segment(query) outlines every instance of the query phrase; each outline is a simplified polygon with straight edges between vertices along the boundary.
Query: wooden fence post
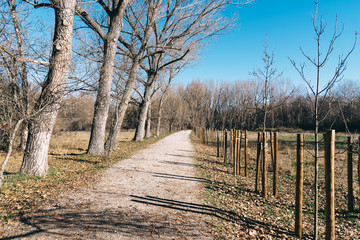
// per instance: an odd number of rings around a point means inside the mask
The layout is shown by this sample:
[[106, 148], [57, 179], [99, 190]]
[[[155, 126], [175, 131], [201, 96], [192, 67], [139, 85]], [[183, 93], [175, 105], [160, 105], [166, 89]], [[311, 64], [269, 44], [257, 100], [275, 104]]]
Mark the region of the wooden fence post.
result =
[[262, 176], [262, 194], [265, 199], [267, 199], [267, 141], [266, 132], [264, 132], [263, 135], [263, 164], [262, 171], [263, 169]]
[[205, 127], [205, 139], [207, 145], [209, 142], [209, 129], [206, 129]]
[[230, 131], [226, 130], [225, 135], [225, 153], [226, 157], [225, 158], [226, 162], [230, 163], [229, 162], [228, 150], [229, 146], [229, 137]]
[[236, 154], [234, 166], [234, 170], [237, 176], [238, 175], [239, 175], [238, 169], [239, 159], [239, 140], [238, 142], [239, 134], [239, 130], [236, 131], [236, 132], [235, 149]]
[[224, 130], [224, 163], [227, 163], [227, 141], [228, 137], [227, 134], [227, 130]]
[[240, 175], [239, 170], [239, 163], [240, 159], [239, 152], [240, 145], [239, 144], [240, 130], [237, 130], [236, 133], [236, 162], [235, 166], [236, 170], [236, 175]]
[[274, 149], [274, 156], [273, 154], [274, 159], [274, 163], [273, 168], [274, 172], [273, 177], [273, 194], [275, 198], [277, 197], [277, 193], [278, 177], [278, 134], [276, 131], [274, 134], [274, 139], [273, 137], [274, 143], [273, 145]]
[[217, 157], [221, 156], [220, 155], [219, 149], [220, 147], [220, 145], [219, 132], [218, 129], [216, 133], [217, 133], [216, 137], [217, 141]]
[[222, 139], [222, 144], [223, 156], [222, 154], [224, 161], [224, 163], [226, 163], [225, 160], [225, 130], [223, 130], [222, 133], [223, 134]]
[[271, 164], [273, 171], [274, 169], [274, 164], [275, 166], [274, 159], [274, 135], [273, 137], [274, 133], [275, 132], [270, 132], [270, 148], [271, 160]]
[[256, 174], [255, 187], [255, 191], [258, 192], [259, 192], [260, 188], [260, 163], [261, 147], [261, 143], [262, 133], [258, 132], [257, 144], [257, 148], [256, 165]]
[[335, 212], [334, 201], [335, 197], [334, 176], [334, 167], [335, 145], [335, 130], [327, 130], [324, 137], [325, 143], [325, 174], [326, 206], [326, 240], [335, 239]]
[[235, 130], [231, 129], [230, 128], [229, 135], [229, 157], [230, 155], [229, 160], [231, 165], [232, 164], [233, 158], [232, 153], [233, 155], [233, 137], [234, 139], [233, 131]]
[[297, 237], [301, 239], [302, 237], [302, 218], [303, 196], [303, 157], [304, 153], [303, 144], [303, 134], [297, 134], [297, 162], [296, 183], [296, 203], [295, 208], [296, 206], [295, 215], [295, 233]]
[[350, 137], [348, 137], [347, 142], [347, 171], [348, 189], [348, 210], [349, 212], [353, 212], [354, 210], [354, 203], [353, 184], [353, 157], [352, 150], [353, 152], [352, 142], [352, 138]]
[[235, 130], [234, 133], [234, 146], [233, 159], [234, 169], [236, 165], [237, 153], [237, 138], [238, 130]]
[[237, 175], [237, 167], [236, 169], [237, 161], [237, 139], [236, 141], [238, 132], [239, 131], [235, 130], [234, 135], [234, 158], [233, 167], [233, 171], [234, 175]]
[[238, 161], [238, 136], [239, 132], [240, 131], [236, 130], [235, 136], [235, 140], [234, 144], [235, 144], [234, 150], [235, 148], [234, 153], [235, 154], [234, 161], [234, 174], [237, 175], [238, 175], [237, 167]]
[[205, 129], [203, 128], [201, 129], [202, 133], [202, 140], [203, 144], [207, 143], [205, 141]]
[[221, 134], [220, 144], [221, 148], [221, 155], [223, 159], [224, 153], [224, 138], [225, 140], [224, 130], [223, 130], [220, 132]]
[[[358, 141], [359, 142], [358, 151], [358, 170], [357, 168], [358, 172], [358, 178], [359, 184], [360, 182], [360, 135]], [[359, 185], [359, 193], [360, 191], [360, 184]], [[360, 210], [360, 204], [359, 206], [359, 212]]]
[[238, 145], [238, 167], [237, 165], [238, 171], [238, 175], [241, 175], [241, 153], [242, 137], [242, 132], [243, 131], [239, 130]]
[[247, 134], [247, 130], [245, 130], [245, 134], [244, 132], [245, 138], [244, 154], [245, 168], [245, 177], [248, 177], [248, 156], [247, 151], [248, 143]]

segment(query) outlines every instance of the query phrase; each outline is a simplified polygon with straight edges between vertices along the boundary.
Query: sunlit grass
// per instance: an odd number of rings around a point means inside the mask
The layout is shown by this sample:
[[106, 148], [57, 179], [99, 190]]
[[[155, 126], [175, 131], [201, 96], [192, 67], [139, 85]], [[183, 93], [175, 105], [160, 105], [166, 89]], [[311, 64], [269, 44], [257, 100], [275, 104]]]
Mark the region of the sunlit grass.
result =
[[[296, 162], [296, 133], [279, 132], [279, 181], [278, 191], [279, 197], [276, 199], [272, 197], [272, 182], [273, 174], [269, 153], [268, 158], [268, 187], [269, 199], [265, 202], [260, 195], [255, 193], [255, 165], [257, 132], [248, 132], [249, 140], [249, 178], [244, 177], [243, 147], [242, 149], [241, 170], [241, 176], [232, 177], [232, 166], [223, 164], [223, 157], [216, 158], [216, 139], [209, 139], [211, 144], [203, 145], [200, 140], [193, 136], [193, 141], [197, 150], [197, 157], [199, 161], [199, 170], [203, 176], [212, 181], [205, 188], [207, 193], [205, 197], [210, 205], [216, 202], [216, 206], [224, 210], [233, 209], [240, 216], [245, 216], [270, 226], [278, 226], [288, 230], [290, 235], [284, 236], [279, 233], [274, 234], [280, 239], [287, 238], [293, 238], [292, 234], [294, 225]], [[350, 239], [348, 233], [360, 234], [360, 218], [358, 209], [355, 213], [347, 214], [347, 134], [337, 133], [336, 140], [335, 171], [335, 180], [337, 235], [340, 239]], [[306, 132], [305, 137], [304, 166], [304, 207], [303, 211], [304, 219], [304, 234], [312, 235], [314, 203], [314, 135]], [[319, 216], [321, 237], [324, 237], [325, 225], [324, 221], [325, 201], [325, 183], [323, 140], [319, 148]], [[214, 229], [222, 229], [223, 232], [214, 233], [222, 238], [231, 239], [245, 239], [249, 236], [247, 231], [242, 228], [240, 223], [219, 222], [215, 221]], [[360, 196], [360, 189], [357, 172], [358, 156], [354, 153], [353, 158], [354, 164], [353, 168], [355, 205], [355, 209], [360, 208], [360, 200], [355, 196]], [[268, 232], [265, 228], [259, 232]], [[320, 140], [324, 137], [321, 133]]]
[[[19, 152], [15, 152], [10, 159], [5, 170], [4, 182], [0, 192], [0, 221], [6, 221], [18, 217], [27, 212], [36, 211], [42, 205], [55, 202], [60, 193], [79, 187], [85, 187], [92, 184], [96, 178], [99, 170], [106, 168], [121, 160], [129, 157], [135, 152], [146, 147], [164, 137], [165, 136], [148, 138], [141, 142], [131, 141], [134, 135], [133, 131], [128, 132], [121, 132], [119, 137], [118, 150], [112, 153], [110, 157], [87, 155], [86, 151], [90, 133], [86, 132], [64, 132], [56, 134], [52, 137], [49, 150], [49, 168], [47, 176], [41, 177], [28, 176], [19, 172], [22, 160], [22, 154]], [[5, 155], [1, 152], [0, 157]]]

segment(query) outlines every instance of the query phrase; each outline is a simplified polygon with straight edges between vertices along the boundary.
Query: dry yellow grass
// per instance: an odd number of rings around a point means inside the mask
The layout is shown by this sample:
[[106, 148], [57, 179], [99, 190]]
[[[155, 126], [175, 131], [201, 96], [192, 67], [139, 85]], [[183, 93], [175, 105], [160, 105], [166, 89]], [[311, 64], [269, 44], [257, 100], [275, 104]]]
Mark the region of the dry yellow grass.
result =
[[[241, 159], [241, 176], [232, 176], [233, 169], [229, 164], [223, 165], [223, 158], [216, 158], [216, 146], [215, 139], [210, 139], [209, 145], [201, 144], [197, 138], [192, 139], [198, 152], [199, 168], [202, 173], [210, 182], [206, 187], [206, 194], [207, 200], [212, 206], [224, 211], [231, 211], [237, 220], [231, 221], [226, 220], [216, 221], [211, 231], [221, 239], [242, 239], [253, 238], [254, 234], [262, 239], [276, 238], [283, 239], [295, 239], [294, 228], [296, 161], [296, 133], [279, 133], [279, 173], [278, 198], [272, 197], [272, 172], [268, 171], [268, 190], [269, 196], [268, 200], [264, 200], [261, 195], [255, 192], [255, 172], [256, 144], [257, 132], [249, 132], [249, 178], [244, 177], [244, 163]], [[360, 203], [360, 187], [357, 174], [358, 156], [354, 153], [354, 175], [355, 213], [347, 213], [347, 171], [346, 134], [337, 134], [336, 143], [335, 176], [336, 199], [335, 203], [336, 209], [336, 234], [339, 239], [357, 239], [360, 233], [360, 217], [359, 213]], [[303, 234], [309, 239], [313, 231], [314, 178], [313, 135], [308, 132], [305, 137], [304, 176], [304, 197]], [[324, 237], [325, 225], [325, 190], [324, 161], [322, 157], [319, 161], [319, 222], [321, 237]], [[323, 145], [321, 141], [319, 155], [323, 157]], [[271, 169], [271, 164], [269, 159], [269, 169]]]
[[[89, 155], [85, 154], [90, 134], [85, 132], [67, 132], [55, 134], [52, 138], [49, 150], [49, 170], [46, 177], [33, 177], [18, 173], [21, 165], [22, 157], [21, 153], [15, 152], [10, 159], [5, 171], [4, 185], [0, 189], [0, 221], [6, 221], [13, 220], [25, 213], [37, 210], [41, 205], [54, 202], [61, 192], [67, 191], [88, 184], [92, 184], [96, 179], [98, 171], [107, 167], [121, 160], [129, 157], [135, 152], [146, 147], [164, 137], [164, 136], [145, 139], [143, 142], [137, 142], [131, 141], [135, 132], [131, 131], [129, 132], [122, 132], [119, 137], [118, 150], [112, 153], [109, 157]], [[2, 152], [0, 157], [4, 157]]]
[[[86, 153], [90, 136], [90, 132], [80, 131], [75, 132], [59, 132], [53, 135], [50, 142], [49, 151], [49, 163], [53, 160], [54, 156], [65, 155], [75, 155], [82, 154]], [[23, 153], [14, 151], [4, 171], [10, 173], [15, 173], [19, 171], [21, 164]], [[118, 137], [119, 142], [127, 142], [131, 141], [134, 135], [134, 131], [126, 131], [120, 133], [119, 138]], [[0, 151], [0, 160], [4, 159], [5, 153]]]
[[[60, 132], [52, 136], [50, 144], [49, 153], [52, 154], [81, 154], [85, 152], [88, 146], [90, 136], [90, 132], [80, 131], [75, 132]], [[134, 131], [128, 131], [126, 132], [120, 132], [118, 139], [119, 142], [130, 141], [134, 138]]]

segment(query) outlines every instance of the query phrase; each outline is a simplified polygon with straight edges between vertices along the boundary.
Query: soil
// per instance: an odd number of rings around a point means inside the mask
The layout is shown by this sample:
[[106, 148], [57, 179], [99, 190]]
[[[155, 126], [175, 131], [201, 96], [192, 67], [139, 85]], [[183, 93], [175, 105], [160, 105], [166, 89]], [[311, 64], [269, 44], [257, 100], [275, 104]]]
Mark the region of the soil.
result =
[[96, 182], [89, 188], [78, 189], [77, 191], [64, 193], [57, 205], [44, 207], [37, 212], [23, 217], [22, 222], [15, 230], [11, 227], [12, 232], [7, 239], [19, 238], [34, 239], [212, 239], [211, 235], [207, 231], [211, 217], [211, 208], [205, 205], [202, 199], [202, 183], [207, 180], [197, 177], [195, 163], [193, 157], [194, 151], [189, 138], [190, 131], [182, 131], [171, 135], [150, 146], [148, 149], [140, 151], [131, 157], [116, 164], [112, 167], [103, 171]]

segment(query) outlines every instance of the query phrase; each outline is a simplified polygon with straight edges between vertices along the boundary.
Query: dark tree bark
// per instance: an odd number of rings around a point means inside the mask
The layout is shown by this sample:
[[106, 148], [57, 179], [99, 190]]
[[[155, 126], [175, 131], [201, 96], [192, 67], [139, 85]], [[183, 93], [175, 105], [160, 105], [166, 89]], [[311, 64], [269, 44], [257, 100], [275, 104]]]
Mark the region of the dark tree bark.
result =
[[24, 124], [21, 130], [20, 141], [19, 147], [18, 148], [23, 151], [25, 151], [27, 139], [28, 137], [28, 124]]
[[150, 101], [150, 105], [149, 103], [148, 110], [146, 124], [145, 138], [147, 138], [151, 137], [151, 108], [152, 104], [151, 103], [151, 99]]
[[160, 135], [160, 131], [162, 116], [162, 107], [164, 100], [165, 93], [163, 93], [160, 98], [159, 102], [158, 111], [157, 123], [156, 130], [156, 134], [154, 135], [158, 136]]
[[5, 168], [6, 165], [8, 161], [13, 149], [13, 145], [15, 138], [17, 132], [20, 126], [24, 119], [20, 119], [15, 125], [15, 126], [10, 135], [9, 143], [7, 151], [7, 153], [3, 162], [1, 166], [0, 173], [0, 189], [2, 185], [3, 176]]
[[169, 132], [170, 134], [173, 130], [173, 125], [174, 125], [172, 121], [169, 123]]
[[[150, 104], [152, 92], [152, 84], [146, 84], [145, 86], [145, 90], [142, 104], [140, 106], [139, 121], [137, 126], [135, 135], [134, 140], [137, 141], [142, 141], [144, 137], [145, 133], [145, 125], [147, 117], [148, 109]], [[149, 74], [149, 78], [148, 82], [152, 82], [155, 80], [156, 76], [156, 75]]]
[[41, 94], [33, 110], [38, 114], [30, 120], [28, 138], [22, 165], [20, 171], [31, 175], [42, 176], [46, 175], [48, 168], [48, 149], [53, 128], [58, 110], [63, 96], [67, 81], [68, 75], [70, 71], [72, 42], [73, 24], [76, 0], [52, 0], [52, 6], [55, 11], [55, 24], [53, 40], [53, 46], [48, 74], [47, 78], [43, 85]]

